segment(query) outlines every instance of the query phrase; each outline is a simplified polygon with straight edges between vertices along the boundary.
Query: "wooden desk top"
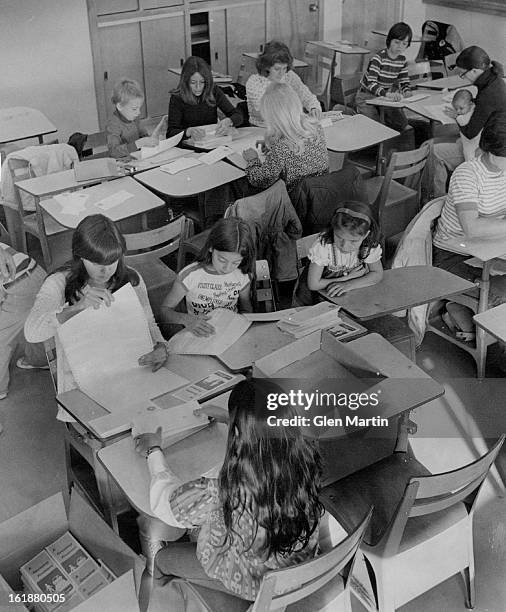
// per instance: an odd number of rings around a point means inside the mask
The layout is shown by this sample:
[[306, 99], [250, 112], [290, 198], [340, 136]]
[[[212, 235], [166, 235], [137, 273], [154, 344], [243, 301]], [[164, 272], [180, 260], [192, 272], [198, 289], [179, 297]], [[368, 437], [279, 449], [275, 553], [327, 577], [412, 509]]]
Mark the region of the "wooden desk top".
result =
[[446, 240], [447, 250], [458, 253], [471, 255], [478, 258], [483, 261], [488, 261], [495, 258], [503, 258], [506, 254], [506, 237], [492, 238], [467, 238], [463, 237]]
[[[103, 183], [87, 189], [80, 193], [86, 194], [88, 197], [84, 204], [85, 209], [75, 214], [69, 214], [63, 211], [61, 204], [53, 198], [39, 202], [41, 207], [60, 224], [71, 229], [75, 228], [83, 218], [92, 214], [103, 214], [115, 222], [153, 209], [164, 205], [164, 201], [130, 177], [124, 177], [116, 180]], [[127, 192], [133, 196], [107, 210], [101, 208], [95, 204], [121, 191]]]
[[318, 46], [336, 51], [337, 53], [348, 54], [367, 54], [371, 53], [371, 49], [367, 49], [354, 44], [347, 41], [336, 41], [332, 42], [328, 41], [308, 41], [308, 43]]
[[57, 129], [47, 117], [39, 110], [27, 107], [13, 107], [9, 108], [0, 109], [0, 143], [4, 143], [36, 137], [51, 133], [57, 132]]
[[[444, 389], [429, 376], [379, 335], [372, 334], [347, 343], [348, 347], [354, 348], [356, 352], [384, 373], [397, 379], [403, 378], [417, 379], [419, 383], [411, 385], [413, 393], [411, 397], [404, 397], [401, 409], [397, 416], [444, 394]], [[224, 456], [227, 431], [225, 425], [214, 424], [166, 449], [164, 453], [171, 469], [184, 481], [196, 478], [222, 461]], [[135, 452], [132, 438], [126, 438], [98, 451], [98, 458], [137, 510], [147, 515], [152, 515], [149, 503], [149, 475], [146, 460]], [[210, 403], [224, 404], [227, 396], [220, 396], [221, 401], [210, 400]], [[392, 377], [391, 388], [397, 383]], [[364, 467], [358, 457], [359, 467]], [[402, 388], [406, 390], [405, 383]]]
[[427, 303], [474, 288], [474, 284], [444, 270], [431, 266], [408, 266], [384, 271], [383, 278], [378, 284], [371, 286], [353, 290], [343, 296], [329, 298], [323, 291], [319, 292], [324, 298], [341, 306], [344, 310], [360, 320], [367, 320], [415, 306]]
[[470, 83], [456, 74], [451, 76], [433, 80], [425, 81], [420, 85], [424, 88], [441, 90], [446, 89], [452, 90], [453, 89], [457, 89], [468, 86]]
[[75, 179], [75, 171], [71, 169], [50, 174], [32, 178], [17, 182], [16, 184], [19, 189], [39, 198], [64, 192], [74, 190], [93, 185], [110, 180], [115, 180], [104, 178], [77, 182]]
[[386, 126], [363, 115], [358, 114], [353, 116], [345, 116], [343, 119], [336, 122], [331, 126], [324, 129], [327, 142], [327, 148], [332, 151], [341, 152], [350, 152], [369, 147], [399, 135], [398, 132]]
[[472, 317], [477, 325], [502, 342], [506, 342], [506, 304], [502, 304]]
[[[101, 436], [99, 432], [95, 430], [90, 422], [106, 415], [110, 413], [104, 408], [78, 389], [74, 389], [60, 394], [56, 398], [58, 403], [75, 419], [98, 439], [104, 441], [108, 439]], [[169, 355], [166, 367], [170, 370], [186, 378], [191, 381], [197, 381], [219, 370], [224, 370], [223, 366], [216, 358], [205, 356], [173, 355]], [[130, 423], [125, 423], [125, 432], [130, 431], [131, 427]], [[117, 437], [116, 433], [113, 437]]]
[[[211, 165], [201, 164], [173, 175], [162, 171], [157, 168], [135, 175], [135, 179], [150, 189], [167, 196], [174, 197], [186, 197], [199, 194], [246, 176], [243, 171], [224, 161], [220, 161]], [[188, 158], [196, 155], [193, 153], [188, 153]]]

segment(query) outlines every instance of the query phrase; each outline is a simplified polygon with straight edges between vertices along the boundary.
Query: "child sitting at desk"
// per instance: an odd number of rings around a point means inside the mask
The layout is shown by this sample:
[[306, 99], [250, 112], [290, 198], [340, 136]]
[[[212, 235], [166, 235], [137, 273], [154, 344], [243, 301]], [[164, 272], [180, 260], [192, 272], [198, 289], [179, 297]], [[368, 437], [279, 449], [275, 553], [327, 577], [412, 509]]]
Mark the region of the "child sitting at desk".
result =
[[[375, 97], [385, 96], [394, 102], [398, 102], [404, 97], [411, 96], [410, 82], [407, 69], [407, 61], [403, 53], [410, 45], [412, 37], [412, 30], [405, 22], [395, 23], [390, 29], [386, 39], [386, 48], [378, 52], [372, 57], [362, 78], [355, 100], [357, 111], [379, 122], [379, 114], [376, 107], [365, 102]], [[385, 107], [385, 124], [395, 130], [402, 131], [408, 127], [408, 121], [402, 109]]]
[[[211, 69], [207, 63], [199, 57], [192, 56], [186, 60], [182, 68], [180, 80], [178, 86], [171, 94], [169, 103], [168, 116], [167, 138], [172, 136], [184, 130], [186, 139], [200, 140], [205, 137], [205, 131], [201, 126], [217, 123], [216, 136], [227, 135], [233, 127], [241, 126], [243, 119], [241, 111], [233, 106], [221, 88], [214, 84]], [[218, 109], [222, 111], [226, 117], [218, 122]]]
[[[214, 333], [214, 328], [208, 321], [210, 312], [216, 308], [226, 308], [236, 312], [251, 312], [250, 286], [255, 264], [255, 248], [249, 227], [245, 222], [235, 218], [220, 219], [212, 228], [205, 244], [196, 261], [185, 268], [180, 272], [162, 306], [167, 311], [166, 322], [181, 324], [197, 336], [208, 336]], [[176, 312], [175, 309], [182, 301], [185, 297], [186, 312]]]
[[[113, 293], [127, 283], [131, 283], [143, 308], [154, 345], [153, 351], [139, 358], [139, 365], [152, 366], [154, 371], [162, 367], [167, 358], [167, 347], [153, 317], [144, 281], [135, 270], [126, 266], [124, 259], [126, 248], [124, 238], [111, 220], [101, 214], [86, 216], [76, 228], [72, 240], [72, 260], [47, 278], [41, 288], [25, 324], [25, 336], [29, 342], [43, 342], [55, 336], [57, 355], [57, 376], [59, 393], [72, 389], [77, 386], [56, 334], [57, 328], [71, 318], [87, 308], [109, 307], [114, 299]], [[68, 420], [65, 412], [61, 411], [58, 416], [62, 420]]]
[[294, 293], [294, 306], [313, 304], [319, 297], [312, 292], [325, 290], [329, 297], [336, 297], [358, 288], [374, 285], [382, 279], [383, 271], [381, 260], [382, 253], [379, 229], [369, 205], [356, 201], [346, 201], [341, 203], [334, 213], [327, 229], [321, 233], [309, 251], [309, 264], [302, 273]]
[[247, 162], [246, 172], [248, 180], [253, 186], [265, 189], [281, 178], [285, 183], [289, 193], [300, 179], [310, 176], [321, 175], [328, 172], [329, 164], [328, 152], [324, 133], [320, 124], [304, 114], [301, 102], [293, 89], [287, 83], [273, 83], [267, 88], [260, 105], [261, 111], [267, 126], [265, 138], [266, 152], [264, 162], [260, 161], [257, 151], [251, 148], [245, 150], [242, 155]]
[[[468, 124], [471, 118], [475, 108], [475, 106], [472, 94], [468, 89], [461, 89], [456, 92], [452, 99], [452, 106], [456, 114], [455, 120], [460, 126], [464, 126]], [[481, 130], [474, 138], [468, 138], [463, 134], [461, 134], [461, 139], [465, 161], [468, 161], [472, 159], [476, 156], [476, 151], [479, 147], [479, 142], [481, 134]]]
[[132, 152], [144, 146], [151, 147], [157, 146], [159, 142], [159, 134], [163, 129], [166, 118], [162, 119], [150, 136], [146, 128], [139, 122], [140, 110], [144, 101], [144, 96], [139, 84], [133, 80], [124, 78], [115, 84], [111, 100], [115, 107], [113, 114], [106, 127], [108, 149], [111, 156], [118, 158], [127, 156]]
[[[287, 426], [271, 428], [267, 426], [266, 399], [280, 393], [282, 389], [268, 378], [239, 382], [230, 395], [227, 412], [222, 409], [201, 409], [207, 414], [229, 424], [227, 444], [223, 464], [217, 476], [203, 477], [183, 484], [166, 464], [161, 448], [161, 432], [142, 434], [136, 438], [136, 450], [147, 457], [151, 478], [150, 496], [152, 512], [169, 525], [186, 528], [200, 527], [197, 542], [174, 542], [156, 554], [154, 577], [160, 585], [177, 575], [213, 590], [224, 591], [250, 601], [255, 600], [264, 574], [268, 571], [298, 564], [314, 557], [317, 551], [320, 521], [324, 509], [318, 499], [322, 466], [320, 455], [314, 442], [304, 437], [298, 427]], [[276, 417], [293, 417], [292, 407], [277, 409]], [[166, 609], [182, 609], [169, 599]]]

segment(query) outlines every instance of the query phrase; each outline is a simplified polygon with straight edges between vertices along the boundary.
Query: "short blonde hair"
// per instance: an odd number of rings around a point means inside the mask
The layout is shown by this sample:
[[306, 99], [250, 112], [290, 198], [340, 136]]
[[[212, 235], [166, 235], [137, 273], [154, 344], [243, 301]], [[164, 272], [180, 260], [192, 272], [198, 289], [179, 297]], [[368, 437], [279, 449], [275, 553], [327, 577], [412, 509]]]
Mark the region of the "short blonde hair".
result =
[[140, 99], [144, 100], [144, 94], [138, 82], [134, 80], [126, 78], [123, 78], [115, 83], [111, 99], [113, 104], [117, 104], [124, 105], [132, 99]]
[[316, 124], [304, 114], [302, 104], [295, 90], [289, 84], [275, 82], [268, 86], [261, 100], [260, 111], [266, 123], [267, 128], [266, 139], [268, 143], [283, 138], [288, 141], [290, 149], [301, 155], [304, 150], [305, 140], [316, 137]]

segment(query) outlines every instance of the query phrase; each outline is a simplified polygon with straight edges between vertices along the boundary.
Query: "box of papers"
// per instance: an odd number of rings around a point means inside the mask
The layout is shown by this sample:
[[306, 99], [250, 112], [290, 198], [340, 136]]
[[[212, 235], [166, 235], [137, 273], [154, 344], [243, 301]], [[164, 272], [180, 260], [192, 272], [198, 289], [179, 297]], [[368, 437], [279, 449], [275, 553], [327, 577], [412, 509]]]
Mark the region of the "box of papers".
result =
[[[36, 610], [43, 612], [62, 612], [73, 609], [78, 611], [123, 609], [138, 610], [135, 587], [139, 582], [144, 566], [141, 560], [74, 490], [71, 495], [69, 509], [67, 513], [61, 493], [54, 495], [0, 524], [0, 574], [6, 580], [11, 592], [20, 591], [25, 587], [25, 595], [32, 594], [46, 595], [38, 600]], [[116, 607], [118, 601], [126, 603], [123, 608]]]

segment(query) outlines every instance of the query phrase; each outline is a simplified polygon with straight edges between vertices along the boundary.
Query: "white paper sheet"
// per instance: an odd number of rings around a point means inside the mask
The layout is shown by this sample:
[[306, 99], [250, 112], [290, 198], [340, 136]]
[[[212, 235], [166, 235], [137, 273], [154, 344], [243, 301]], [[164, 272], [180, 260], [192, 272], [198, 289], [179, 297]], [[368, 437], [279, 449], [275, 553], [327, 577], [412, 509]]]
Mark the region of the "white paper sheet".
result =
[[184, 157], [176, 160], [166, 165], [160, 166], [160, 170], [167, 173], [171, 174], [175, 174], [179, 172], [201, 164], [201, 162], [198, 158], [192, 157]]
[[455, 120], [450, 118], [443, 110], [449, 105], [445, 104], [441, 104], [437, 105], [430, 105], [422, 106], [428, 118], [436, 120], [440, 122], [444, 125], [449, 124], [454, 124]]
[[208, 321], [215, 329], [215, 333], [207, 337], [198, 337], [189, 331], [184, 330], [178, 333], [169, 340], [168, 347], [170, 353], [185, 354], [219, 355], [225, 351], [241, 337], [250, 326], [251, 322], [246, 320], [242, 315], [238, 315], [227, 309], [218, 308], [213, 310]]
[[428, 93], [422, 93], [418, 94], [414, 94], [411, 96], [404, 98], [400, 101], [397, 102], [385, 96], [377, 97], [365, 101], [369, 104], [374, 105], [379, 105], [397, 108], [402, 108], [410, 104], [426, 98], [431, 95]]
[[152, 350], [153, 343], [143, 309], [132, 286], [128, 283], [114, 294], [114, 301], [110, 307], [103, 306], [97, 310], [89, 308], [70, 319], [57, 329], [57, 333], [76, 382], [81, 390], [113, 414], [129, 414], [134, 410], [139, 410], [149, 404], [149, 399], [172, 390], [190, 381], [164, 368], [154, 373], [147, 367], [138, 366], [138, 358]]
[[211, 165], [223, 159], [229, 155], [234, 153], [232, 149], [226, 145], [222, 145], [204, 154], [199, 157], [199, 160], [207, 165]]
[[131, 198], [134, 197], [133, 194], [125, 190], [121, 190], [109, 196], [108, 196], [97, 202], [95, 204], [96, 207], [104, 211], [106, 211], [119, 205]]
[[132, 157], [143, 160], [151, 157], [169, 149], [176, 146], [181, 140], [183, 136], [184, 132], [183, 131], [167, 139], [161, 140], [156, 147], [142, 147], [139, 151], [131, 153]]
[[62, 213], [75, 216], [84, 211], [86, 202], [89, 197], [86, 193], [80, 192], [71, 192], [69, 193], [62, 193], [53, 196], [53, 199], [59, 203], [62, 209]]
[[286, 309], [278, 311], [262, 313], [245, 313], [241, 315], [249, 321], [254, 322], [267, 322], [278, 321], [294, 315], [298, 311], [294, 308], [290, 309]]

